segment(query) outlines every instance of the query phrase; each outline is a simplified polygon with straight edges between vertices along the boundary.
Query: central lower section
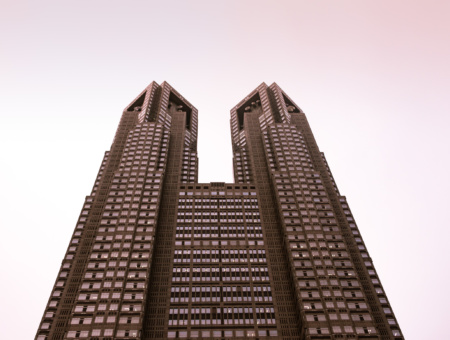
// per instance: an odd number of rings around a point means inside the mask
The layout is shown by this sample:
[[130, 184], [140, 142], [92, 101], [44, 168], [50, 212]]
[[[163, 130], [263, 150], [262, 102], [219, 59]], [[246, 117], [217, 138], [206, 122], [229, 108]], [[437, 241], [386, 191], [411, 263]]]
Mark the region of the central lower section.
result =
[[168, 311], [168, 338], [268, 336], [277, 336], [275, 311], [272, 301], [272, 288], [270, 284], [270, 275], [267, 262], [265, 242], [260, 220], [259, 208], [256, 191], [248, 186], [230, 185], [213, 187], [203, 185], [199, 186], [182, 187], [179, 195], [175, 237], [174, 242], [172, 273], [170, 283], [170, 307]]

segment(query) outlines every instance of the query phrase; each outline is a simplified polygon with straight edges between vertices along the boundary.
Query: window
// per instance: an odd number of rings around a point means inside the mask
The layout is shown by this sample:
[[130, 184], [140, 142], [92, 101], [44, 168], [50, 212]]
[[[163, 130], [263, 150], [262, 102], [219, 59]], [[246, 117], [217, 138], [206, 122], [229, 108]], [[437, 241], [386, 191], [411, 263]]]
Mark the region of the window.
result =
[[104, 332], [104, 336], [112, 336], [113, 334], [113, 329], [105, 329]]
[[333, 333], [337, 334], [342, 333], [341, 327], [339, 326], [333, 326], [332, 329]]

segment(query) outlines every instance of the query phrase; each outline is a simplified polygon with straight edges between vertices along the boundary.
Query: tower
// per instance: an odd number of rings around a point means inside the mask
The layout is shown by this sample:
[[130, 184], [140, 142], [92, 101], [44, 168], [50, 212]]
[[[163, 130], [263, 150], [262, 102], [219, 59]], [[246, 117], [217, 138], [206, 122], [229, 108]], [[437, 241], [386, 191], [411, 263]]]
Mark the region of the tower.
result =
[[262, 84], [231, 110], [231, 124], [235, 183], [198, 183], [197, 130], [197, 110], [166, 82], [159, 85], [153, 82], [125, 109], [110, 151], [106, 152], [92, 192], [86, 199], [36, 336], [37, 340], [86, 338], [97, 339], [164, 339], [169, 338], [238, 339], [243, 338], [278, 339], [403, 339], [400, 330], [344, 196], [340, 195], [324, 156], [319, 150], [303, 111], [275, 84]]

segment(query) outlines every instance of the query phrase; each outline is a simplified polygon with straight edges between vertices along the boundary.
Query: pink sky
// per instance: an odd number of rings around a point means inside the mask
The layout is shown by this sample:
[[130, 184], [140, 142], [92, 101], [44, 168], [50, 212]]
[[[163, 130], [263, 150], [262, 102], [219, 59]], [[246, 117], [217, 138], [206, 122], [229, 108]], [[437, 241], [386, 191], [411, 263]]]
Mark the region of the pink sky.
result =
[[320, 148], [325, 154], [342, 194], [346, 195], [404, 334], [410, 340], [447, 338], [449, 262], [447, 251], [450, 233], [446, 214], [449, 209], [450, 44], [449, 1], [179, 1], [27, 1], [0, 0], [0, 120], [1, 170], [0, 259], [2, 268], [0, 322], [0, 337], [6, 339], [30, 339], [34, 336], [84, 199], [91, 189], [104, 152], [110, 147], [122, 110], [152, 80], [159, 82], [166, 80], [199, 109], [199, 137], [200, 181], [232, 181], [231, 142], [229, 127], [229, 110], [262, 82], [277, 82], [306, 113]]

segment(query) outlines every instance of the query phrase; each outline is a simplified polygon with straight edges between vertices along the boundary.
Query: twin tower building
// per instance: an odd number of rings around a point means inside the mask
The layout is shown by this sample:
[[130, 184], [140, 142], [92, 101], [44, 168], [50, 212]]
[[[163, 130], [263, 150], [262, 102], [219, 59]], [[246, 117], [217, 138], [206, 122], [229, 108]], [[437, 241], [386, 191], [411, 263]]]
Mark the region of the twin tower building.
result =
[[198, 123], [197, 109], [165, 81], [160, 85], [153, 82], [125, 109], [111, 147], [105, 154], [91, 194], [87, 196], [36, 335], [36, 340], [91, 339], [97, 340], [128, 339], [366, 339], [404, 339], [346, 200], [339, 192], [324, 156], [319, 150], [304, 113], [277, 84], [259, 86], [231, 110], [231, 127], [235, 183], [198, 183], [197, 129]]

